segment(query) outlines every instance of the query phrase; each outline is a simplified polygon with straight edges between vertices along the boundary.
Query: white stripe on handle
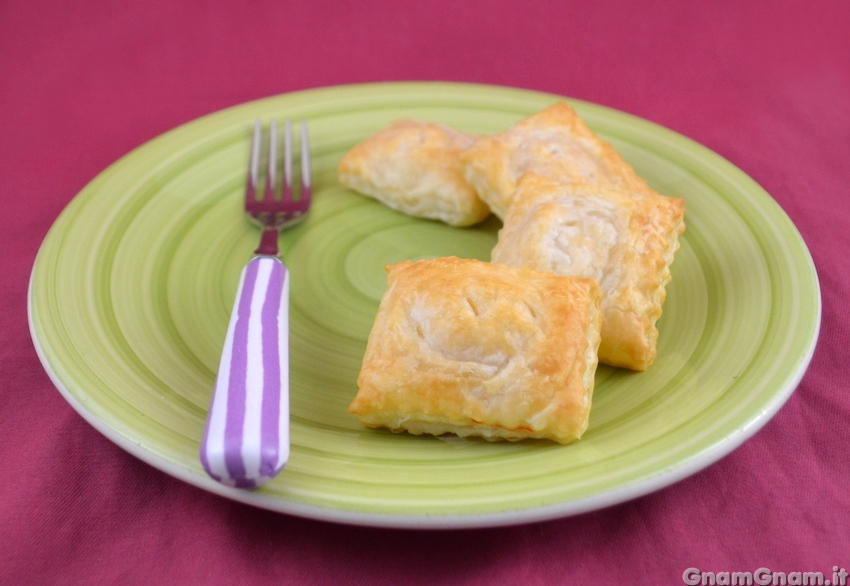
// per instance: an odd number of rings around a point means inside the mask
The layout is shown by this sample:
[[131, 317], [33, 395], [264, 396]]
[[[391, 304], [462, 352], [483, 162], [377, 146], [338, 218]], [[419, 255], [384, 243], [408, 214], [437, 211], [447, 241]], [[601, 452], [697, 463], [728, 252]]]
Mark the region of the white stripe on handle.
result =
[[289, 455], [289, 392], [288, 333], [289, 275], [283, 263], [275, 257], [259, 256], [250, 261], [242, 273], [229, 325], [200, 451], [201, 462], [210, 476], [226, 485], [248, 488], [258, 486], [274, 477], [285, 465]]

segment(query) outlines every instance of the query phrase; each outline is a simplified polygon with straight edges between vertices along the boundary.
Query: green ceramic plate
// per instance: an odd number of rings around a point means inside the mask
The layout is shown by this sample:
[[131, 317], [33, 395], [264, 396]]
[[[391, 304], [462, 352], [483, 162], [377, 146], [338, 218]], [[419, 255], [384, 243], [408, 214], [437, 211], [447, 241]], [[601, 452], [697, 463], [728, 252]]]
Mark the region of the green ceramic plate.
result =
[[[638, 374], [601, 367], [598, 372], [590, 427], [582, 440], [567, 447], [544, 441], [497, 443], [452, 437], [417, 437], [365, 429], [347, 412], [368, 335], [385, 283], [384, 265], [401, 260], [450, 255], [488, 260], [500, 226], [497, 220], [463, 230], [402, 216], [337, 184], [336, 163], [353, 144], [399, 117], [426, 119], [474, 133], [496, 133], [554, 102], [558, 96], [507, 88], [450, 83], [394, 83], [335, 87], [283, 95], [238, 106], [188, 123], [138, 148], [103, 172], [72, 201], [48, 234], [35, 262], [29, 295], [31, 331], [44, 366], [65, 398], [85, 419], [118, 445], [162, 471], [220, 495], [269, 509], [312, 518], [367, 525], [403, 527], [465, 527], [513, 524], [585, 512], [640, 496], [684, 478], [727, 454], [765, 424], [793, 392], [811, 358], [820, 322], [820, 295], [812, 260], [797, 230], [770, 196], [740, 170], [702, 146], [652, 123], [600, 106], [569, 100], [590, 126], [612, 143], [659, 192], [687, 199], [687, 230], [675, 261], [660, 330], [658, 359], [649, 371]], [[291, 458], [285, 470], [270, 483], [255, 491], [229, 489], [207, 478], [198, 461], [198, 449], [219, 356], [240, 271], [256, 246], [259, 232], [241, 214], [241, 198], [253, 120], [272, 117], [310, 120], [316, 200], [308, 220], [280, 237], [284, 258], [291, 271]]]

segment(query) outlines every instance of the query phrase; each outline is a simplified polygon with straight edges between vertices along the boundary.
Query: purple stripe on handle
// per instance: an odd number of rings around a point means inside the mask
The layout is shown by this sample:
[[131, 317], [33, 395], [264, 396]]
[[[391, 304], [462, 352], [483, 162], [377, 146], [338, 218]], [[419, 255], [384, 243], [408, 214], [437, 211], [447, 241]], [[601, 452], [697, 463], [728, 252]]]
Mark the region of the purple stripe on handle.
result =
[[276, 261], [272, 268], [267, 289], [267, 295], [262, 308], [262, 348], [264, 373], [261, 424], [261, 450], [260, 475], [270, 477], [276, 473], [275, 467], [279, 456], [279, 427], [281, 391], [280, 348], [280, 327], [278, 319], [286, 271], [282, 263]]
[[245, 469], [241, 453], [246, 405], [248, 358], [247, 354], [250, 311], [260, 263], [252, 262], [248, 264], [241, 298], [237, 310], [237, 320], [234, 331], [230, 374], [228, 384], [229, 388], [225, 429], [225, 465], [231, 478], [245, 478]]

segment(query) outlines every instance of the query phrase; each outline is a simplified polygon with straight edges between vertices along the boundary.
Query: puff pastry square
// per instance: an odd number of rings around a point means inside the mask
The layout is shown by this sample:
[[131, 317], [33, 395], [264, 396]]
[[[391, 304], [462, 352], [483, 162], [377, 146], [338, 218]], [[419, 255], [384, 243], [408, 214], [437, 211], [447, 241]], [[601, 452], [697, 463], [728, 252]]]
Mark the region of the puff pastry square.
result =
[[658, 334], [656, 323], [661, 314], [667, 285], [671, 279], [670, 265], [679, 246], [679, 237], [684, 231], [685, 201], [656, 194], [635, 194], [592, 185], [564, 184], [529, 173], [521, 178], [492, 254], [492, 261], [557, 274], [596, 279], [603, 291], [602, 312], [602, 338], [599, 350], [600, 363], [644, 371], [655, 359]]
[[358, 144], [345, 155], [338, 167], [340, 183], [363, 194], [371, 197], [398, 211], [416, 217], [443, 221], [452, 226], [467, 226], [480, 222], [490, 214], [489, 208], [466, 181], [459, 164], [459, 154], [475, 142], [474, 137], [441, 125], [411, 120], [400, 120]]
[[496, 215], [503, 220], [519, 179], [525, 173], [530, 171], [547, 178], [570, 183], [588, 183], [635, 192], [652, 192], [648, 186], [610, 145], [589, 129], [572, 108], [565, 103], [559, 102], [552, 106], [521, 121], [502, 134], [481, 138], [460, 155], [464, 176]]
[[359, 391], [348, 409], [366, 425], [413, 433], [475, 435], [490, 439], [548, 438], [566, 444], [580, 437], [588, 425], [599, 342], [601, 292], [596, 282], [588, 279], [575, 279], [478, 261], [448, 257], [414, 262], [408, 261], [388, 267], [388, 289], [381, 301], [358, 379]]

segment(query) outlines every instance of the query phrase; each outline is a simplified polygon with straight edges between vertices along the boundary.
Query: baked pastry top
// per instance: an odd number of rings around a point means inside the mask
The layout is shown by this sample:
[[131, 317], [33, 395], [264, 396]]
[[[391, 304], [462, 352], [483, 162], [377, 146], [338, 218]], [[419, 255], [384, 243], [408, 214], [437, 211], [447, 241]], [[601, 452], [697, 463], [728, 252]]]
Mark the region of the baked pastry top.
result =
[[464, 436], [475, 435], [490, 439], [548, 438], [566, 444], [580, 437], [588, 425], [599, 343], [601, 290], [594, 280], [566, 277], [472, 260], [448, 257], [414, 262], [407, 261], [388, 267], [388, 288], [381, 301], [358, 379], [359, 391], [348, 409], [367, 426], [438, 435], [449, 432]]
[[602, 288], [602, 338], [599, 350], [599, 361], [606, 364], [644, 371], [655, 359], [658, 334], [656, 327], [666, 295], [666, 285], [671, 280], [670, 265], [679, 246], [678, 238], [684, 231], [684, 200], [651, 193], [630, 193], [590, 184], [564, 184], [528, 172], [519, 182], [492, 255], [492, 262], [564, 275], [595, 279]]
[[521, 121], [502, 134], [481, 138], [459, 155], [465, 178], [498, 217], [503, 219], [519, 179], [525, 173], [531, 171], [541, 176], [567, 183], [590, 183], [639, 193], [652, 191], [645, 182], [611, 145], [601, 139], [581, 120], [573, 109], [564, 102], [560, 102]]
[[363, 194], [374, 198], [392, 208], [411, 216], [442, 221], [453, 226], [466, 226], [480, 222], [490, 214], [490, 210], [464, 178], [459, 163], [459, 154], [476, 142], [474, 137], [438, 124], [408, 120], [400, 120], [366, 139], [350, 150], [338, 165], [340, 183]]

